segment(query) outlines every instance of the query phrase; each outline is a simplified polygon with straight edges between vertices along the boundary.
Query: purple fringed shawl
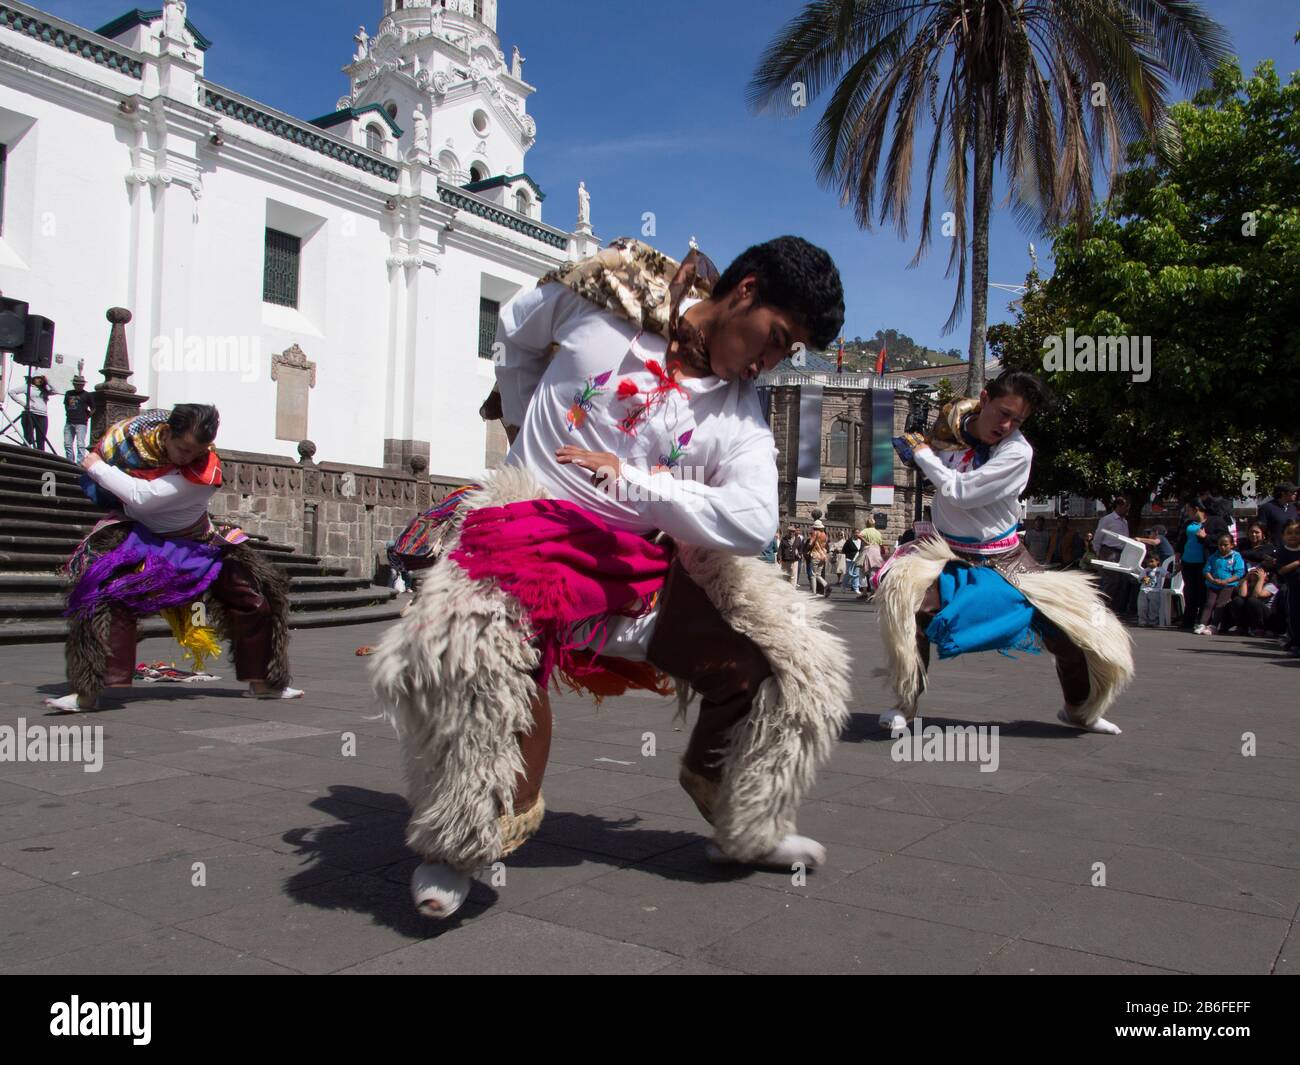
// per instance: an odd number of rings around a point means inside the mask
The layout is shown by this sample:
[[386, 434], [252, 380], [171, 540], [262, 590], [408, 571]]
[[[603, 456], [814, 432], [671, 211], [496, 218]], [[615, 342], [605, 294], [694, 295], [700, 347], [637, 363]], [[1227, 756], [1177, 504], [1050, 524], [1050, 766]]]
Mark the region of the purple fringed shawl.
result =
[[151, 614], [168, 607], [181, 606], [202, 596], [221, 573], [221, 546], [189, 540], [162, 538], [137, 523], [122, 544], [96, 559], [85, 568], [70, 596], [65, 616], [81, 613], [88, 616], [99, 604], [107, 604], [139, 614]]
[[637, 617], [649, 609], [665, 581], [671, 560], [671, 550], [634, 534], [613, 528], [597, 516], [568, 500], [540, 499], [471, 510], [464, 519], [458, 548], [449, 555], [475, 580], [492, 579], [526, 608], [542, 651], [539, 684], [545, 690], [552, 671], [557, 668], [573, 678], [601, 670], [574, 654], [581, 650], [600, 651], [570, 641], [572, 627], [593, 618], [603, 619], [587, 642], [603, 641], [606, 620], [612, 616]]

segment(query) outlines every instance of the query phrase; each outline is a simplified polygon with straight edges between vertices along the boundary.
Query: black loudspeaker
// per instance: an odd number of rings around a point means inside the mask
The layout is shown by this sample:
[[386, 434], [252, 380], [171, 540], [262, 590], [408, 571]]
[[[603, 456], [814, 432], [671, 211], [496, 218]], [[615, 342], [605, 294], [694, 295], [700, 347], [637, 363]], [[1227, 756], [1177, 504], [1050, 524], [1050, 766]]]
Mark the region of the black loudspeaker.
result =
[[50, 368], [53, 363], [53, 343], [55, 323], [50, 319], [35, 315], [28, 315], [26, 321], [26, 334], [23, 346], [13, 352], [14, 363], [38, 368]]
[[13, 351], [23, 347], [26, 339], [26, 321], [28, 314], [28, 303], [18, 300], [0, 297], [0, 351]]

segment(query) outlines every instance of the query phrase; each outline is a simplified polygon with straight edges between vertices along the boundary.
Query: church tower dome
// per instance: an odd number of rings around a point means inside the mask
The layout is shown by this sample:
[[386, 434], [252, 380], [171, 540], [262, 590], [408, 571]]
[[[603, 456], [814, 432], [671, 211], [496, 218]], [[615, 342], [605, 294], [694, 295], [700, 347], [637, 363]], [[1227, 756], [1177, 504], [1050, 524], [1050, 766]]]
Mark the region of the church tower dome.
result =
[[495, 34], [497, 19], [497, 0], [384, 0], [384, 16], [393, 15], [402, 20], [407, 12], [417, 12], [416, 17], [427, 20], [430, 8], [439, 9], [445, 13], [454, 16], [460, 15], [473, 22], [479, 23]]

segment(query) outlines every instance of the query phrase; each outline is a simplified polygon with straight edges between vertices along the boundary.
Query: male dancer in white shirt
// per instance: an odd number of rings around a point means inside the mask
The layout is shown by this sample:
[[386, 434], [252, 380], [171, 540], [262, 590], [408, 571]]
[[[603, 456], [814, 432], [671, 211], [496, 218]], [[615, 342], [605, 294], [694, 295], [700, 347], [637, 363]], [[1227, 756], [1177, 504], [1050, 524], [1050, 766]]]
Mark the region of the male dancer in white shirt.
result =
[[[591, 260], [547, 278], [503, 308], [497, 336], [499, 411], [513, 442], [505, 465], [467, 506], [466, 527], [482, 513], [543, 497], [616, 537], [653, 540], [667, 575], [651, 609], [624, 616], [618, 602], [570, 634], [574, 645], [599, 632], [599, 657], [617, 671], [638, 663], [677, 680], [680, 696], [693, 688], [703, 699], [681, 768], [680, 781], [716, 832], [711, 858], [812, 867], [825, 859], [821, 845], [794, 832], [794, 811], [847, 717], [848, 659], [838, 638], [806, 628], [825, 608], [808, 604], [755, 557], [779, 527], [776, 449], [751, 382], [801, 344], [825, 347], [843, 322], [843, 298], [838, 272], [825, 252], [795, 237], [784, 237], [746, 250], [715, 283], [694, 275], [694, 252], [666, 284], [674, 263], [638, 242], [620, 240]], [[536, 830], [544, 810], [540, 792], [551, 732], [549, 700], [528, 635], [538, 627], [517, 602], [487, 581], [470, 579], [453, 543], [432, 570], [412, 614], [386, 635], [374, 660], [375, 686], [404, 743], [412, 816], [407, 842], [426, 859], [413, 875], [412, 890], [419, 912], [441, 919], [456, 911], [468, 893], [471, 873], [504, 857]]]
[[880, 725], [891, 730], [906, 728], [915, 716], [929, 663], [930, 643], [925, 630], [947, 604], [942, 601], [938, 579], [946, 565], [958, 564], [991, 567], [1012, 584], [1034, 609], [1033, 631], [1054, 657], [1065, 703], [1057, 716], [1065, 724], [1095, 732], [1119, 735], [1120, 729], [1101, 716], [1133, 673], [1130, 637], [1097, 595], [1092, 579], [1082, 575], [1044, 571], [1024, 547], [1018, 535], [1018, 499], [1028, 486], [1033, 450], [1019, 429], [1043, 400], [1041, 385], [1031, 374], [1006, 370], [981, 393], [978, 403], [966, 399], [945, 406], [929, 435], [906, 434], [894, 443], [905, 460], [913, 463], [936, 487], [932, 508], [936, 538], [917, 541], [900, 550], [881, 571], [882, 633], [899, 707], [881, 715]]
[[170, 411], [154, 410], [113, 425], [82, 462], [90, 481], [86, 492], [112, 512], [85, 539], [69, 564], [77, 581], [70, 593], [70, 630], [65, 652], [72, 693], [45, 703], [64, 712], [95, 709], [102, 688], [130, 686], [134, 676], [138, 616], [209, 596], [214, 620], [230, 636], [237, 678], [249, 682], [248, 695], [263, 699], [294, 699], [304, 692], [288, 686], [288, 579], [245, 543], [248, 538], [240, 529], [215, 527], [208, 514], [209, 500], [222, 482], [221, 464], [213, 446], [220, 420], [215, 406], [181, 403]]

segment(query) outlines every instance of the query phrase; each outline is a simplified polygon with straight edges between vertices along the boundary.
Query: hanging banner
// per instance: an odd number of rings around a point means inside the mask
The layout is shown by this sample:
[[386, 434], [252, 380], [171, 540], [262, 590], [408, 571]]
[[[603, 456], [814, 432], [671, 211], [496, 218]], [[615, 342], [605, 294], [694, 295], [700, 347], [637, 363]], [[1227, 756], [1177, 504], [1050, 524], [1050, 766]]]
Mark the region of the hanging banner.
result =
[[820, 464], [822, 433], [823, 385], [800, 384], [800, 404], [796, 502], [807, 502], [820, 503]]
[[871, 492], [870, 501], [872, 505], [892, 505], [894, 501], [894, 451], [891, 441], [894, 434], [894, 391], [889, 389], [871, 389]]

